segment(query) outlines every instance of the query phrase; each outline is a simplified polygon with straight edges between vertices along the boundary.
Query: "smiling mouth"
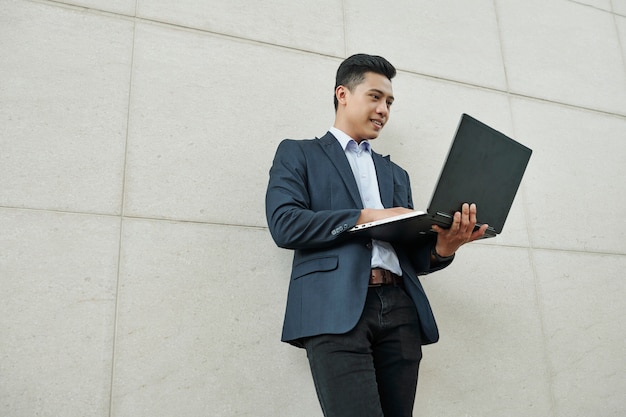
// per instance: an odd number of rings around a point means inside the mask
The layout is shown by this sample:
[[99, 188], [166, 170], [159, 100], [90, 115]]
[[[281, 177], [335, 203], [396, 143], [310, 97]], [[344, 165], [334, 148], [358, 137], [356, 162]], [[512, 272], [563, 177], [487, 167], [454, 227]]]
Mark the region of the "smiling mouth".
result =
[[384, 127], [382, 122], [377, 120], [371, 119], [372, 123], [376, 126], [380, 128]]

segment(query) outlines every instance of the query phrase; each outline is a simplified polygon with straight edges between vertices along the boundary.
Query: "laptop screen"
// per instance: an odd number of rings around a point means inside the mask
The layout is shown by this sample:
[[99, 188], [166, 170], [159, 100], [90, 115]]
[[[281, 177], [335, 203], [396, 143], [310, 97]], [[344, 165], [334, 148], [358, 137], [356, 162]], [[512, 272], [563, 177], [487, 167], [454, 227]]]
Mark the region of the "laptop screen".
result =
[[454, 140], [443, 168], [428, 209], [429, 214], [443, 213], [450, 215], [459, 210], [464, 202], [477, 203], [477, 220], [481, 225], [486, 223], [498, 233], [501, 232], [531, 155], [532, 150], [466, 114], [463, 114]]

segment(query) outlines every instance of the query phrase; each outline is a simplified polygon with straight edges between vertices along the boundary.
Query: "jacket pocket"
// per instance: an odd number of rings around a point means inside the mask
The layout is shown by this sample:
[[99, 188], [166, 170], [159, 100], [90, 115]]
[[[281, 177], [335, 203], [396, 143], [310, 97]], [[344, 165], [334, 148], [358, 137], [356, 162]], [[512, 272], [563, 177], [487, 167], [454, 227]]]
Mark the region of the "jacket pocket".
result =
[[322, 272], [329, 271], [337, 269], [338, 265], [338, 256], [332, 256], [330, 257], [323, 257], [311, 259], [306, 260], [299, 263], [293, 267], [292, 275], [292, 279], [295, 280], [307, 275], [318, 272]]

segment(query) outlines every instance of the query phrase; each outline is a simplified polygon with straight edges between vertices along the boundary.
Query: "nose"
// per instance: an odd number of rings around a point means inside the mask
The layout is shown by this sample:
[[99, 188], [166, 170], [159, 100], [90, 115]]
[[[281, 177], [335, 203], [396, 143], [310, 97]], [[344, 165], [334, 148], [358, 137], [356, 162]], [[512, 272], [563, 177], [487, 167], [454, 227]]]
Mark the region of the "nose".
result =
[[387, 117], [389, 113], [389, 109], [390, 110], [388, 105], [385, 101], [381, 101], [378, 106], [377, 109], [377, 113], [381, 115], [382, 116]]

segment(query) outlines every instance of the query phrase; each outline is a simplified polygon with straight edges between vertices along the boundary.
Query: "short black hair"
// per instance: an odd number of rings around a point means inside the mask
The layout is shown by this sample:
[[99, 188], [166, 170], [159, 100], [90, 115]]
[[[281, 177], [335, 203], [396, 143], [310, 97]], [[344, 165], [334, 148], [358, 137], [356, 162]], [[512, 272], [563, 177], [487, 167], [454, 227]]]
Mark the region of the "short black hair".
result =
[[[335, 90], [341, 85], [345, 86], [348, 90], [353, 91], [354, 88], [363, 81], [367, 72], [372, 72], [386, 76], [390, 81], [396, 74], [396, 70], [394, 66], [383, 57], [365, 54], [355, 54], [345, 59], [340, 65], [337, 71], [336, 77]], [[338, 107], [338, 101], [335, 94], [334, 99], [335, 111]]]

